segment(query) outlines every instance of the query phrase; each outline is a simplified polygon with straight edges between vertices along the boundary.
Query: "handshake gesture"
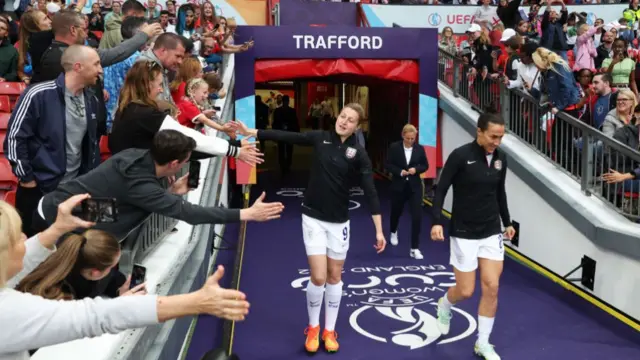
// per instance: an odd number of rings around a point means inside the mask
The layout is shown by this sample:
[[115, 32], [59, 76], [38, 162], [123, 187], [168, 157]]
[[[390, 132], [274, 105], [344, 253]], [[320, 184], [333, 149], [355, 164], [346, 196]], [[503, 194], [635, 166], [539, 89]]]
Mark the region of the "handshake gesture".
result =
[[240, 210], [240, 221], [254, 221], [261, 222], [268, 221], [280, 218], [281, 213], [284, 209], [284, 205], [280, 202], [267, 203], [263, 201], [266, 195], [264, 191], [254, 203], [251, 207], [244, 209]]

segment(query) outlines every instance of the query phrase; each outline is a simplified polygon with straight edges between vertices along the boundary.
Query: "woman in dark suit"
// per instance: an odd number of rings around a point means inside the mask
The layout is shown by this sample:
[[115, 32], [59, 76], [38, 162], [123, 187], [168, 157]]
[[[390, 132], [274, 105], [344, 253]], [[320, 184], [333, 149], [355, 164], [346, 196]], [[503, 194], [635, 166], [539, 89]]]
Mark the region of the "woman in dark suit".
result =
[[386, 169], [392, 174], [391, 193], [391, 205], [390, 228], [391, 232], [390, 243], [394, 246], [398, 244], [397, 228], [404, 205], [408, 200], [412, 221], [411, 245], [410, 256], [416, 259], [424, 259], [419, 249], [419, 236], [421, 227], [422, 183], [420, 175], [428, 169], [428, 162], [424, 148], [416, 143], [417, 131], [413, 125], [408, 124], [403, 127], [402, 134], [402, 141], [395, 142], [390, 145], [387, 156]]

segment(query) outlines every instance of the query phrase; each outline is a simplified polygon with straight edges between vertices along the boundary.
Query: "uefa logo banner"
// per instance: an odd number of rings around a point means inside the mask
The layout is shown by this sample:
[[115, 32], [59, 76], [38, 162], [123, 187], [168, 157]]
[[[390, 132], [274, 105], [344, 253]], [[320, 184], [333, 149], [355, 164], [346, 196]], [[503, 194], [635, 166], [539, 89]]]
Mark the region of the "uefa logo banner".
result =
[[[350, 326], [356, 333], [373, 341], [409, 350], [416, 350], [432, 344], [441, 346], [454, 343], [473, 335], [477, 327], [476, 321], [472, 315], [456, 307], [452, 308], [456, 320], [452, 325], [451, 332], [444, 338], [440, 333], [436, 324], [438, 299], [444, 295], [448, 288], [455, 284], [454, 273], [448, 271], [445, 265], [408, 265], [406, 266], [386, 266], [345, 268], [343, 273], [344, 291], [340, 310], [341, 316], [348, 316]], [[299, 269], [297, 276], [291, 283], [292, 288], [305, 292], [309, 276], [309, 269]]]

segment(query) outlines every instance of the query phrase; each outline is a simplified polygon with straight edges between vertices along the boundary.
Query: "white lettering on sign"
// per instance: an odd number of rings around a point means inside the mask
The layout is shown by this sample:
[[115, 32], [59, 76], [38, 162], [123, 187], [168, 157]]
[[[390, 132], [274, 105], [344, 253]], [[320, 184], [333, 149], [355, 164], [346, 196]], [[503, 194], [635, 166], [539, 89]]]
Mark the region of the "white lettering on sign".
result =
[[324, 36], [302, 35], [292, 35], [296, 42], [296, 49], [344, 49], [342, 48], [369, 50], [376, 50], [381, 48], [383, 44], [383, 39], [379, 36], [355, 36], [337, 35]]

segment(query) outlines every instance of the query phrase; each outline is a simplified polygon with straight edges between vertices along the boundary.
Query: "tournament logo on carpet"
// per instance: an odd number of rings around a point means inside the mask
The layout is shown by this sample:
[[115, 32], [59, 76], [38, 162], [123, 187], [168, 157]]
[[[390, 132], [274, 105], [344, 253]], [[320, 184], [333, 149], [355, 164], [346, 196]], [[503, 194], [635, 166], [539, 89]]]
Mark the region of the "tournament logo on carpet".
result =
[[[443, 338], [437, 327], [437, 300], [444, 295], [448, 288], [455, 284], [454, 273], [448, 271], [445, 265], [410, 265], [408, 266], [386, 266], [345, 268], [343, 277], [344, 289], [340, 313], [349, 316], [349, 323], [352, 329], [359, 334], [374, 341], [412, 350], [419, 349], [434, 343], [441, 345], [450, 344], [471, 336], [477, 328], [477, 323], [472, 315], [456, 307], [452, 308], [454, 315], [450, 334]], [[290, 283], [293, 288], [305, 291], [309, 276], [309, 269], [298, 269], [299, 277]]]

